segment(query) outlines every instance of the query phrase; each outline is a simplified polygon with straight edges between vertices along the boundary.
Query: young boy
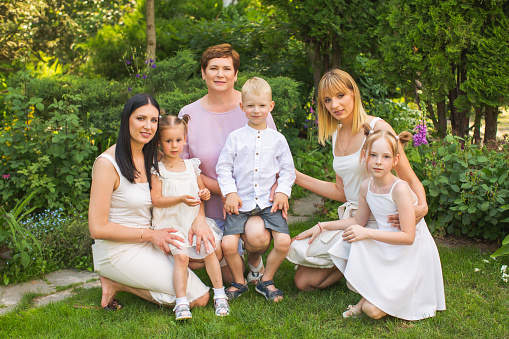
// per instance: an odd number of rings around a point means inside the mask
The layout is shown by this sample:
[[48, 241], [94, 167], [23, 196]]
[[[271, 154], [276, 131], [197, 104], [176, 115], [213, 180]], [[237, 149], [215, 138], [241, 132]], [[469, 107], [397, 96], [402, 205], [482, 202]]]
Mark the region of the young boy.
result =
[[[248, 122], [246, 126], [230, 133], [217, 163], [216, 170], [221, 191], [226, 198], [224, 208], [227, 214], [222, 243], [223, 254], [232, 273], [234, 281], [226, 292], [230, 300], [234, 299], [247, 292], [248, 288], [242, 272], [242, 260], [237, 250], [240, 235], [244, 233], [245, 224], [250, 215], [258, 215], [264, 220], [265, 226], [271, 233], [274, 240], [274, 248], [268, 255], [264, 274], [254, 288], [268, 300], [278, 302], [283, 299], [283, 292], [274, 286], [273, 276], [287, 255], [291, 240], [287, 223], [282, 214], [282, 209], [286, 215], [292, 185], [296, 177], [293, 161], [287, 141], [282, 134], [267, 127], [266, 118], [274, 106], [270, 85], [263, 79], [255, 77], [246, 82], [242, 88], [242, 101], [239, 106], [245, 112]], [[272, 204], [269, 200], [270, 191], [277, 179], [278, 184]]]

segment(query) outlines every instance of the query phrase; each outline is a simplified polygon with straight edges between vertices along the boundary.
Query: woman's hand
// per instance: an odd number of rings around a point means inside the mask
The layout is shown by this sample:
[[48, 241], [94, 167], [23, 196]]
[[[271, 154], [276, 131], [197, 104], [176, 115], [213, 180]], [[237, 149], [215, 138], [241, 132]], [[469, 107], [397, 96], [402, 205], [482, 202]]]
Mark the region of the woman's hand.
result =
[[[417, 225], [427, 213], [427, 209], [425, 205], [414, 205], [415, 217], [415, 224]], [[395, 227], [401, 230], [399, 217], [398, 213], [394, 215], [389, 215], [388, 218], [388, 222], [392, 225], [390, 226]]]
[[357, 241], [369, 239], [369, 229], [366, 228], [362, 226], [356, 224], [348, 227], [343, 233], [343, 240], [347, 241], [349, 243]]
[[198, 193], [199, 198], [203, 201], [205, 201], [209, 200], [211, 195], [210, 191], [206, 188], [202, 188], [204, 189], [200, 189]]
[[301, 233], [295, 237], [292, 241], [295, 240], [300, 240], [305, 239], [310, 237], [308, 244], [311, 244], [314, 240], [322, 231], [322, 230], [318, 224], [316, 224], [316, 225], [309, 229]]
[[199, 214], [195, 219], [188, 234], [188, 238], [191, 245], [192, 244], [194, 235], [196, 238], [196, 252], [200, 252], [202, 240], [205, 248], [206, 253], [212, 253], [212, 251], [209, 247], [209, 242], [212, 246], [213, 250], [216, 250], [215, 238], [209, 226], [206, 221], [205, 217]]
[[197, 206], [201, 204], [201, 202], [200, 198], [197, 198], [190, 195], [183, 195], [182, 197], [181, 195], [182, 202], [191, 207]]
[[148, 240], [154, 244], [157, 247], [167, 254], [171, 253], [169, 246], [170, 243], [180, 249], [182, 248], [180, 243], [184, 243], [184, 239], [174, 234], [177, 230], [173, 228], [167, 228], [169, 229], [156, 230], [152, 230], [144, 229], [145, 232], [150, 234], [146, 234]]

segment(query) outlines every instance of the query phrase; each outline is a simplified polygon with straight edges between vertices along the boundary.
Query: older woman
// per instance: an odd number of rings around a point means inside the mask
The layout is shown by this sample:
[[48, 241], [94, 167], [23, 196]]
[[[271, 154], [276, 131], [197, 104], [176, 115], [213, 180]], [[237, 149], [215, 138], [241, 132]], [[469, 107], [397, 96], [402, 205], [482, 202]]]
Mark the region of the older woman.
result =
[[[365, 137], [361, 127], [364, 123], [368, 123], [373, 130], [387, 130], [395, 134], [390, 125], [379, 118], [367, 115], [363, 108], [359, 90], [353, 78], [347, 73], [337, 68], [324, 74], [319, 84], [318, 91], [318, 106], [319, 140], [323, 145], [325, 140], [332, 135], [333, 168], [336, 173], [336, 182], [327, 182], [319, 180], [298, 172], [295, 183], [321, 196], [346, 203], [339, 208], [339, 218], [348, 218], [353, 216], [358, 206], [360, 185], [363, 180], [369, 176], [365, 164], [360, 163], [360, 153]], [[292, 243], [287, 259], [298, 265], [294, 280], [297, 287], [302, 290], [309, 291], [330, 286], [341, 278], [342, 274], [332, 261], [327, 252], [333, 244], [341, 239], [342, 231], [324, 231], [310, 243], [311, 230], [307, 230], [298, 235]], [[427, 212], [426, 198], [424, 188], [413, 171], [401, 146], [401, 158], [395, 169], [399, 177], [409, 183], [410, 187], [418, 196], [419, 205], [415, 205], [415, 213], [417, 220], [423, 218]], [[378, 228], [376, 221], [371, 215], [365, 227]], [[399, 224], [398, 216], [392, 216], [390, 221], [394, 224]]]
[[[234, 89], [240, 63], [239, 55], [228, 43], [210, 47], [204, 52], [201, 58], [201, 69], [202, 77], [208, 89], [208, 93], [200, 99], [182, 108], [179, 114], [179, 118], [187, 113], [190, 117], [188, 139], [182, 155], [188, 158], [198, 157], [201, 161], [202, 179], [205, 185], [212, 193], [211, 199], [206, 203], [206, 216], [214, 219], [220, 228], [224, 228], [223, 206], [221, 192], [217, 181], [216, 166], [220, 153], [230, 132], [246, 125], [248, 120], [240, 108], [241, 96], [240, 92]], [[269, 247], [271, 236], [260, 217], [251, 217], [246, 225], [245, 233], [241, 236], [248, 254], [248, 264], [251, 270], [248, 274], [248, 282], [256, 283], [263, 271], [263, 263], [260, 255], [265, 253]], [[225, 282], [232, 282], [231, 271], [224, 265], [222, 271]], [[227, 291], [244, 290], [247, 286], [232, 283]], [[199, 235], [208, 239], [212, 240], [212, 236], [208, 230], [204, 230]], [[270, 113], [266, 121], [270, 128], [276, 129]], [[195, 269], [203, 266], [194, 264]]]
[[[158, 304], [169, 306], [175, 303], [175, 294], [172, 282], [174, 262], [168, 244], [179, 245], [175, 240], [183, 240], [173, 234], [174, 229], [154, 230], [150, 229], [151, 219], [150, 170], [153, 164], [157, 164], [157, 130], [160, 111], [158, 104], [151, 96], [144, 94], [137, 94], [128, 101], [123, 109], [117, 143], [111, 147], [98, 157], [94, 165], [89, 210], [89, 231], [95, 242], [93, 249], [94, 269], [99, 274], [102, 287], [102, 295], [101, 306], [112, 311], [121, 307], [115, 297], [117, 291], [126, 291]], [[193, 306], [205, 306], [209, 298], [208, 289], [193, 272], [189, 270], [187, 296]]]

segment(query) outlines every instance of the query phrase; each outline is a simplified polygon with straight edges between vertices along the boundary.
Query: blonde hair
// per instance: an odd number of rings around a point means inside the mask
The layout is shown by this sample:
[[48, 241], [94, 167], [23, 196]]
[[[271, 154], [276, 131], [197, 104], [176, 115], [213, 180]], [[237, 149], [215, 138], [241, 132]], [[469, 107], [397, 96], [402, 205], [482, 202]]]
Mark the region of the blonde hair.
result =
[[187, 139], [188, 129], [188, 123], [190, 119], [190, 117], [187, 113], [180, 118], [176, 116], [165, 116], [159, 119], [159, 126], [158, 130], [159, 136], [162, 136], [161, 132], [166, 129], [173, 128], [174, 128], [178, 126], [183, 126], [184, 130], [184, 135]]
[[324, 74], [321, 79], [318, 86], [318, 95], [317, 99], [318, 109], [318, 139], [321, 144], [325, 144], [325, 140], [329, 138], [338, 127], [340, 122], [331, 115], [326, 108], [324, 102], [324, 97], [329, 94], [334, 96], [338, 93], [343, 94], [349, 94], [352, 90], [354, 101], [353, 116], [352, 133], [358, 132], [366, 121], [367, 115], [364, 109], [358, 87], [355, 81], [347, 72], [337, 69], [332, 69]]
[[241, 90], [242, 99], [244, 99], [244, 95], [248, 93], [252, 93], [256, 95], [268, 95], [270, 101], [272, 101], [272, 91], [270, 86], [267, 81], [261, 78], [257, 77], [254, 77], [246, 81]]
[[385, 130], [381, 130], [373, 131], [368, 123], [362, 125], [366, 139], [362, 148], [361, 159], [363, 154], [370, 154], [372, 146], [375, 141], [379, 139], [384, 139], [388, 144], [394, 158], [399, 152], [399, 143], [404, 147], [408, 141], [412, 139], [412, 133], [405, 131], [396, 136], [392, 132]]

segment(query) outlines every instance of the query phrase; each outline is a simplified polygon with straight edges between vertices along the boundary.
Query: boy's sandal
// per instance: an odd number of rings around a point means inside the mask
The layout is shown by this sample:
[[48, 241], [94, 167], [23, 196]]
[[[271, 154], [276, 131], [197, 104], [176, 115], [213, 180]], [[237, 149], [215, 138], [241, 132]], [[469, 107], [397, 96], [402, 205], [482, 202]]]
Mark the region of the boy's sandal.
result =
[[215, 316], [220, 316], [220, 317], [224, 316], [228, 316], [230, 312], [230, 310], [227, 298], [219, 297], [218, 298], [214, 297]]
[[356, 307], [352, 305], [349, 305], [346, 311], [342, 313], [344, 319], [345, 318], [356, 317], [361, 315], [362, 314], [362, 310], [361, 310]]
[[191, 319], [192, 317], [189, 304], [178, 304], [180, 305], [176, 305], [173, 310], [175, 313], [176, 320], [180, 320]]
[[256, 284], [255, 290], [259, 293], [261, 294], [268, 300], [274, 301], [275, 298], [279, 296], [283, 296], [284, 295], [282, 291], [276, 288], [276, 290], [269, 290], [267, 287], [271, 285], [275, 285], [273, 280], [269, 280], [263, 282], [261, 281]]
[[117, 299], [113, 299], [107, 306], [103, 307], [104, 310], [109, 311], [116, 311], [122, 308], [122, 306], [118, 300]]
[[236, 282], [232, 282], [230, 285], [230, 287], [234, 287], [238, 290], [230, 290], [226, 289], [225, 292], [229, 300], [231, 300], [235, 299], [239, 297], [243, 294], [248, 291], [248, 286], [246, 280], [244, 285]]
[[250, 270], [247, 275], [247, 282], [251, 284], [255, 284], [256, 285], [261, 279], [263, 275], [263, 274], [259, 272], [264, 268], [264, 266], [262, 258], [260, 256], [260, 261], [258, 265], [258, 267], [255, 267], [249, 262], [249, 258], [247, 261]]

